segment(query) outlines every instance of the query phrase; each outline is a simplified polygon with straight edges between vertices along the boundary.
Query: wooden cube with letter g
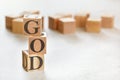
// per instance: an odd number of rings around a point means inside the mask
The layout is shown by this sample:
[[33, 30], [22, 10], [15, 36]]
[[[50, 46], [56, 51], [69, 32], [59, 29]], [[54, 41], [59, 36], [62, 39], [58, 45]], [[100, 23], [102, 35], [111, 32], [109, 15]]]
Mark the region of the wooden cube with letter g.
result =
[[39, 36], [41, 35], [42, 29], [42, 16], [38, 15], [25, 15], [23, 20], [24, 24], [24, 32], [26, 35]]
[[46, 33], [45, 32], [41, 32], [43, 33], [39, 36], [30, 36], [29, 39], [29, 54], [46, 54]]

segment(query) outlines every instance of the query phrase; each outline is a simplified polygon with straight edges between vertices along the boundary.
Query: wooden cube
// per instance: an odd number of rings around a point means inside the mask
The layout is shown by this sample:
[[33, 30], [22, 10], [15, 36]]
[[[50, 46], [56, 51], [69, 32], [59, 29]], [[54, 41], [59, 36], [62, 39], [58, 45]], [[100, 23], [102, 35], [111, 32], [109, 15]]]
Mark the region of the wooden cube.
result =
[[12, 30], [12, 20], [17, 18], [21, 18], [21, 15], [9, 15], [5, 16], [6, 28]]
[[22, 64], [25, 71], [28, 71], [39, 70], [43, 71], [44, 69], [44, 55], [40, 54], [38, 55], [39, 54], [35, 54], [29, 55], [29, 54], [27, 50], [23, 50], [22, 53]]
[[55, 30], [59, 29], [58, 28], [58, 19], [62, 17], [60, 16], [49, 16], [49, 28]]
[[56, 14], [51, 16], [50, 15], [48, 19], [49, 21], [49, 28], [54, 30], [58, 30], [58, 23], [60, 18], [69, 18], [73, 16], [70, 14], [66, 14], [58, 13]]
[[46, 54], [46, 33], [44, 32], [43, 31], [41, 36], [30, 36], [29, 39], [29, 54]]
[[24, 34], [23, 22], [23, 18], [16, 18], [18, 19], [14, 19], [12, 22], [12, 27], [13, 25], [12, 29], [12, 32], [15, 33], [20, 34]]
[[101, 23], [102, 27], [107, 28], [113, 28], [114, 26], [114, 16], [108, 16], [110, 15], [106, 16], [108, 15], [104, 16], [101, 17], [102, 21]]
[[88, 19], [86, 25], [86, 31], [89, 32], [96, 32], [96, 33], [100, 32], [101, 28], [101, 20], [99, 19]]
[[41, 35], [42, 29], [42, 16], [38, 15], [25, 15], [23, 20], [24, 24], [24, 32], [26, 35], [39, 36]]
[[74, 18], [75, 18], [76, 22], [76, 27], [81, 27], [85, 28], [88, 17], [89, 19], [90, 14], [89, 13], [85, 13], [83, 14], [80, 13], [76, 14]]
[[75, 33], [76, 29], [76, 26], [74, 18], [63, 18], [59, 19], [59, 24], [58, 31], [64, 34], [66, 34]]

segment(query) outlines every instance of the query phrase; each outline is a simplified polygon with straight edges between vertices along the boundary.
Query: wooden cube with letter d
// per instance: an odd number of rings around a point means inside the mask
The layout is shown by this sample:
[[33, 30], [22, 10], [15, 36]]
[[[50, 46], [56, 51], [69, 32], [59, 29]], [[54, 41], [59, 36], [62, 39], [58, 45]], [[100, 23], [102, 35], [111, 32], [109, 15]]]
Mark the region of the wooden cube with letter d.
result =
[[38, 70], [42, 70], [40, 71], [44, 70], [44, 55], [42, 54], [35, 54], [29, 55], [28, 50], [23, 50], [22, 53], [22, 63], [24, 70], [28, 72], [29, 71]]

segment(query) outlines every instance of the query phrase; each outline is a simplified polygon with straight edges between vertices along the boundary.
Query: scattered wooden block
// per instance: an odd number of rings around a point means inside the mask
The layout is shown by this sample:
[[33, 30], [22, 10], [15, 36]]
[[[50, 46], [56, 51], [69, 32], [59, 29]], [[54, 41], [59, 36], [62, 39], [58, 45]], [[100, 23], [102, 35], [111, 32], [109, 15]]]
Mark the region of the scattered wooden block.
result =
[[39, 54], [35, 54], [29, 55], [29, 54], [27, 50], [23, 50], [22, 53], [22, 64], [25, 71], [39, 70], [44, 70], [44, 55], [41, 54], [37, 55]]
[[76, 14], [74, 18], [75, 18], [76, 22], [76, 27], [81, 27], [85, 28], [88, 17], [89, 19], [90, 14], [88, 13], [82, 13], [84, 14], [79, 13], [77, 14]]
[[100, 32], [101, 28], [101, 20], [97, 19], [88, 19], [86, 25], [86, 31], [89, 32], [98, 32], [96, 33]]
[[29, 39], [29, 54], [46, 54], [46, 33], [44, 32], [43, 31], [41, 36], [30, 36]]
[[69, 18], [73, 16], [70, 14], [65, 14], [60, 13], [56, 14], [51, 16], [50, 15], [48, 19], [49, 21], [49, 28], [54, 30], [58, 30], [58, 23], [60, 18]]
[[12, 20], [17, 18], [21, 18], [21, 15], [9, 15], [5, 16], [6, 28], [12, 30]]
[[58, 28], [58, 19], [62, 17], [61, 16], [55, 15], [53, 16], [49, 16], [49, 28], [55, 30], [59, 29]]
[[16, 18], [18, 19], [14, 19], [12, 22], [12, 32], [15, 33], [20, 34], [24, 34], [23, 22], [23, 18]]
[[24, 24], [24, 32], [26, 35], [39, 36], [41, 35], [42, 29], [42, 16], [36, 15], [25, 15], [23, 20]]
[[102, 27], [107, 28], [113, 28], [114, 26], [114, 16], [105, 15], [107, 16], [103, 16], [101, 17], [102, 21], [101, 23]]
[[75, 33], [76, 29], [76, 26], [74, 18], [63, 18], [59, 19], [59, 24], [58, 31], [64, 34], [66, 34]]

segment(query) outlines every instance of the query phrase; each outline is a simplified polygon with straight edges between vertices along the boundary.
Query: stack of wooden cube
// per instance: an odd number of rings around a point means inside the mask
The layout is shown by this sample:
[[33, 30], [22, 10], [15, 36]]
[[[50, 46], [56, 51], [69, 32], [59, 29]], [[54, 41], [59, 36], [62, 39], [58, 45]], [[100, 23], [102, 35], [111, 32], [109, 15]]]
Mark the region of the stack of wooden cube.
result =
[[29, 45], [28, 46], [29, 50], [23, 50], [22, 53], [22, 59], [23, 57], [22, 61], [23, 63], [23, 67], [26, 71], [37, 70], [44, 70], [44, 54], [46, 54], [46, 33], [42, 31], [42, 16], [38, 15], [25, 15], [23, 19], [24, 27], [24, 33], [27, 35], [29, 35], [29, 43], [28, 41]]

